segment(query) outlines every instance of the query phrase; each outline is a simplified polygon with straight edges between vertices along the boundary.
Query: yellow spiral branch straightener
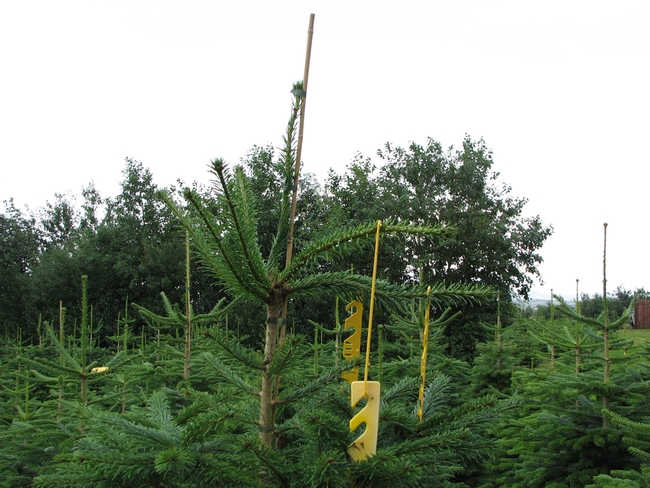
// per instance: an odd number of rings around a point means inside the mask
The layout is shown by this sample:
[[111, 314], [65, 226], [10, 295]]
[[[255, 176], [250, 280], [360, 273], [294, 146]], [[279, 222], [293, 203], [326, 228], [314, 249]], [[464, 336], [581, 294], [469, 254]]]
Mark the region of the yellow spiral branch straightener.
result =
[[428, 349], [429, 324], [430, 320], [430, 301], [429, 296], [431, 289], [430, 285], [427, 290], [427, 301], [425, 314], [423, 338], [422, 340], [423, 348], [421, 360], [421, 385], [419, 391], [419, 407], [417, 413], [419, 422], [422, 422], [424, 409], [424, 396], [426, 381], [426, 369]]
[[360, 425], [365, 424], [365, 430], [348, 448], [348, 453], [353, 460], [358, 462], [376, 454], [378, 433], [380, 394], [380, 383], [375, 381], [368, 381], [368, 375], [370, 367], [370, 358], [372, 334], [372, 326], [376, 286], [378, 260], [379, 240], [382, 221], [378, 220], [377, 226], [373, 270], [369, 312], [364, 381], [352, 381], [351, 386], [351, 404], [354, 408], [360, 400], [365, 399], [367, 404], [349, 421], [350, 431], [355, 431]]
[[[363, 306], [360, 301], [355, 300], [346, 305], [346, 311], [355, 310], [345, 321], [344, 326], [344, 330], [353, 329], [355, 331], [344, 340], [343, 349], [343, 356], [346, 360], [351, 361], [360, 356], [360, 351], [362, 328], [362, 322]], [[357, 366], [352, 369], [343, 373], [342, 376], [351, 384], [358, 380], [359, 367]]]

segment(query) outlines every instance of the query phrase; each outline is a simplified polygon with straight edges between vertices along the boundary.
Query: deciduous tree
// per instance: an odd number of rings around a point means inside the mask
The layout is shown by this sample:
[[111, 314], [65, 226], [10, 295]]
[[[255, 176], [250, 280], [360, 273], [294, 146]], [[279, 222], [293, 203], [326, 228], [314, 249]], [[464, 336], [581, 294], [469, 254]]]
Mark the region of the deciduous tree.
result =
[[[440, 144], [429, 138], [424, 146], [413, 142], [407, 149], [388, 144], [378, 152], [379, 163], [359, 155], [349, 166], [347, 173], [340, 175], [331, 172], [326, 187], [331, 199], [331, 219], [354, 224], [365, 219], [390, 219], [402, 223], [421, 226], [450, 224], [457, 228], [454, 238], [441, 240], [419, 235], [401, 236], [398, 241], [384, 245], [382, 266], [388, 278], [396, 282], [428, 281], [465, 284], [482, 283], [500, 291], [503, 301], [502, 309], [504, 326], [509, 323], [512, 312], [508, 304], [512, 295], [526, 299], [533, 283], [540, 275], [538, 266], [542, 261], [539, 251], [552, 229], [541, 221], [540, 216], [526, 217], [524, 210], [527, 200], [513, 196], [511, 187], [500, 180], [498, 173], [494, 171], [492, 154], [483, 140], [475, 141], [466, 136], [460, 149], [443, 150]], [[479, 322], [495, 322], [496, 307], [494, 303], [489, 312], [480, 317], [466, 309], [460, 323], [448, 331], [449, 345], [455, 355], [470, 358], [475, 342], [486, 340]]]
[[21, 210], [15, 207], [13, 200], [4, 201], [5, 207], [4, 213], [0, 214], [0, 328], [12, 333], [20, 327], [25, 327], [29, 321], [28, 307], [29, 279], [32, 271], [37, 262], [42, 243], [42, 239], [34, 218], [23, 214]]

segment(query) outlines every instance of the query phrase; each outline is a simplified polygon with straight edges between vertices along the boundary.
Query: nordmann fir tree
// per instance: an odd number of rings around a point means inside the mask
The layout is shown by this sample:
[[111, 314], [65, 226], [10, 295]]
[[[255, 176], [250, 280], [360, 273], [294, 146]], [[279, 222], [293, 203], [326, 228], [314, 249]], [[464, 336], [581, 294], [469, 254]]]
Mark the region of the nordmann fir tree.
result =
[[647, 421], [641, 422], [635, 422], [613, 412], [605, 409], [603, 412], [614, 425], [622, 426], [625, 430], [623, 437], [623, 441], [628, 447], [628, 451], [642, 462], [640, 469], [631, 469], [613, 470], [607, 474], [603, 474], [593, 477], [594, 484], [587, 485], [587, 488], [643, 488], [650, 485], [650, 425]]
[[[602, 335], [602, 341], [603, 383], [608, 384], [611, 379], [612, 360], [611, 352], [613, 344], [611, 335], [630, 321], [636, 302], [636, 297], [631, 301], [630, 305], [618, 319], [612, 321], [609, 313], [606, 289], [607, 285], [606, 264], [607, 251], [606, 247], [607, 241], [607, 223], [604, 223], [603, 263], [603, 313], [596, 319], [589, 319], [581, 315], [566, 304], [566, 303], [561, 297], [555, 296], [562, 303], [558, 310], [565, 315], [572, 318], [577, 321], [587, 324], [596, 329]], [[610, 397], [608, 393], [608, 388], [605, 388], [602, 394], [602, 406], [604, 410], [610, 409]], [[604, 429], [610, 425], [607, 416], [602, 415]]]
[[[98, 357], [107, 355], [97, 350], [91, 355], [89, 344], [91, 331], [87, 291], [89, 278], [85, 274], [81, 280], [81, 320], [79, 337], [64, 334], [61, 326], [57, 335], [50, 325], [45, 323], [47, 335], [43, 345], [29, 347], [21, 350], [17, 359], [19, 367], [13, 374], [25, 382], [25, 399], [16, 406], [16, 415], [10, 420], [4, 420], [11, 425], [0, 435], [0, 486], [5, 487], [31, 486], [33, 477], [53, 469], [55, 456], [69, 451], [75, 441], [82, 437], [90, 422], [86, 408], [91, 405], [104, 405], [111, 400], [103, 388], [104, 374], [92, 370], [101, 364], [108, 369], [123, 365], [124, 354], [111, 355], [100, 362]], [[62, 315], [59, 323], [63, 325], [65, 321]]]
[[196, 325], [208, 323], [209, 324], [217, 322], [226, 314], [228, 308], [223, 306], [226, 299], [222, 298], [209, 313], [205, 314], [194, 315], [191, 303], [190, 276], [190, 251], [189, 232], [186, 230], [186, 236], [185, 301], [185, 314], [182, 313], [178, 305], [172, 305], [165, 293], [161, 291], [161, 296], [167, 316], [162, 316], [134, 303], [135, 308], [139, 311], [142, 316], [161, 326], [182, 327], [184, 331], [183, 379], [190, 379], [191, 349], [193, 330]]
[[516, 347], [515, 342], [504, 336], [504, 330], [501, 322], [500, 303], [498, 303], [496, 323], [494, 325], [485, 323], [480, 324], [485, 330], [494, 334], [492, 341], [476, 344], [478, 354], [474, 359], [472, 374], [473, 389], [478, 394], [487, 394], [495, 391], [510, 394], [511, 378], [512, 372], [517, 361], [513, 353]]
[[[526, 382], [518, 382], [523, 396], [527, 398], [527, 415], [499, 427], [500, 444], [509, 455], [501, 458], [493, 486], [560, 487], [583, 487], [610, 474], [639, 469], [640, 461], [628, 452], [623, 437], [627, 429], [611, 422], [612, 412], [634, 421], [647, 418], [647, 395], [650, 390], [646, 371], [623, 364], [624, 354], [611, 354], [623, 343], [615, 337], [616, 331], [628, 321], [633, 308], [629, 308], [619, 317], [612, 321], [607, 312], [607, 303], [603, 304], [604, 312], [597, 318], [586, 317], [569, 306], [561, 297], [554, 296], [561, 304], [555, 310], [583, 325], [585, 329], [566, 327], [567, 342], [563, 344], [554, 370], [550, 370], [550, 363], [522, 376]], [[606, 244], [603, 256], [603, 287], [606, 288]], [[607, 227], [605, 223], [605, 245]], [[585, 340], [585, 334], [592, 340]]]
[[[29, 360], [36, 369], [31, 370], [34, 377], [38, 382], [51, 385], [59, 385], [59, 403], [63, 400], [64, 384], [79, 382], [79, 399], [83, 405], [89, 404], [88, 387], [89, 381], [99, 377], [93, 369], [100, 366], [98, 360], [90, 361], [89, 346], [89, 339], [91, 330], [88, 321], [88, 313], [87, 292], [88, 278], [85, 274], [82, 278], [82, 315], [80, 341], [80, 347], [72, 350], [66, 346], [63, 333], [57, 338], [50, 326], [46, 327], [52, 345], [59, 355], [59, 363], [45, 358], [31, 359]], [[119, 353], [102, 365], [107, 371], [123, 363], [125, 359], [125, 353]], [[47, 374], [54, 374], [58, 376], [48, 376]], [[46, 371], [46, 375], [41, 372]]]
[[[263, 364], [260, 369], [261, 381], [259, 396], [259, 436], [262, 444], [270, 448], [274, 445], [276, 407], [283, 398], [273, 398], [273, 391], [278, 375], [278, 364], [274, 362], [278, 343], [278, 327], [283, 306], [288, 298], [338, 296], [349, 299], [367, 295], [371, 286], [371, 277], [343, 272], [318, 271], [317, 263], [366, 251], [373, 243], [377, 223], [372, 222], [347, 229], [341, 229], [311, 242], [303, 249], [297, 252], [288, 266], [283, 267], [290, 224], [290, 204], [296, 161], [295, 155], [296, 123], [303, 96], [301, 83], [297, 83], [292, 91], [294, 95], [292, 111], [284, 141], [284, 148], [277, 168], [284, 176], [280, 216], [270, 249], [261, 249], [257, 233], [260, 209], [242, 168], [236, 166], [231, 173], [222, 159], [212, 161], [210, 171], [215, 176], [216, 202], [211, 206], [197, 194], [187, 188], [183, 194], [189, 205], [189, 212], [183, 212], [167, 193], [159, 193], [160, 197], [173, 211], [188, 231], [197, 252], [207, 269], [234, 297], [260, 304], [266, 308], [266, 316]], [[480, 285], [451, 285], [437, 284], [432, 287], [430, 295], [432, 303], [475, 303], [492, 295], [487, 287]], [[377, 302], [397, 307], [401, 300], [426, 297], [426, 289], [419, 286], [403, 287], [380, 281], [377, 288]], [[407, 233], [443, 238], [453, 235], [453, 229], [444, 225], [421, 227], [387, 223], [381, 225], [381, 234]]]

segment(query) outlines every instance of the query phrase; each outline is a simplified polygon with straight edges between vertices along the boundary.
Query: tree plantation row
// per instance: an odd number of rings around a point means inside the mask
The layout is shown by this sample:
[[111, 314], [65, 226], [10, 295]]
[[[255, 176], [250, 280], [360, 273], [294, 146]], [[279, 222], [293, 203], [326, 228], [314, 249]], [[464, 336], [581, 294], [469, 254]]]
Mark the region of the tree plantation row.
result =
[[[377, 454], [362, 463], [351, 463], [346, 450], [357, 435], [347, 427], [355, 412], [350, 406], [348, 385], [340, 376], [352, 366], [342, 358], [343, 320], [329, 326], [313, 323], [313, 341], [289, 333], [268, 369], [281, 377], [271, 446], [263, 447], [259, 441], [258, 407], [263, 357], [258, 347], [244, 347], [245, 337], [227, 326], [227, 310], [220, 306], [208, 314], [194, 316], [189, 324], [180, 307], [167, 302], [164, 316], [142, 311], [151, 321], [149, 334], [132, 334], [132, 319], [126, 313], [109, 347], [94, 346], [84, 277], [80, 284], [82, 319], [75, 336], [45, 324], [38, 345], [26, 346], [17, 340], [3, 345], [0, 480], [3, 486], [253, 486], [262, 480], [270, 486], [350, 486], [351, 479], [360, 486], [644, 486], [650, 481], [643, 465], [647, 449], [648, 350], [633, 344], [634, 331], [624, 329], [631, 309], [617, 321], [579, 316], [570, 307], [554, 307], [552, 319], [519, 318], [505, 329], [499, 320], [481, 325], [491, 339], [479, 344], [473, 366], [446, 354], [442, 341], [445, 321], [431, 320], [422, 421], [417, 416], [424, 315], [421, 305], [415, 303], [380, 326], [372, 352], [372, 378], [382, 383]], [[190, 328], [191, 357], [185, 354], [183, 328]]]
[[[8, 203], [0, 219], [2, 258], [0, 322], [5, 339], [1, 367], [0, 485], [4, 486], [141, 487], [254, 486], [359, 487], [648, 486], [648, 350], [633, 341], [627, 326], [636, 297], [622, 289], [603, 297], [582, 297], [574, 310], [558, 297], [549, 307], [523, 315], [512, 300], [527, 297], [541, 261], [538, 251], [552, 230], [539, 219], [522, 217], [526, 200], [517, 198], [492, 170], [492, 157], [484, 142], [465, 139], [461, 148], [445, 150], [433, 140], [403, 148], [386, 145], [374, 160], [358, 155], [343, 174], [331, 173], [322, 187], [309, 175], [302, 175], [296, 189], [296, 124], [304, 93], [296, 88], [283, 148], [256, 147], [236, 166], [215, 158], [210, 164], [211, 185], [158, 189], [144, 165], [128, 158], [119, 196], [104, 199], [91, 185], [83, 190], [81, 205], [65, 195], [32, 216]], [[357, 355], [350, 354], [350, 318], [357, 312], [362, 324]], [[359, 439], [376, 433], [376, 447], [365, 457], [350, 454]], [[354, 389], [367, 380], [381, 385], [381, 392], [355, 399]], [[375, 423], [366, 415], [371, 405], [379, 407]]]

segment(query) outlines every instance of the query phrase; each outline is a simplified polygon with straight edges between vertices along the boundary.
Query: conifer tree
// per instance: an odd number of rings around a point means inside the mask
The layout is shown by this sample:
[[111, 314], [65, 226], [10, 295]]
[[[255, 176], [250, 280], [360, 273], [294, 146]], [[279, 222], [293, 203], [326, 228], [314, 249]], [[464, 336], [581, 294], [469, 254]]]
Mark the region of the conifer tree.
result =
[[[302, 86], [299, 82], [293, 89], [294, 98], [282, 158], [277, 164], [277, 170], [283, 175], [285, 186], [282, 192], [280, 216], [270, 249], [260, 249], [258, 231], [259, 209], [247, 178], [240, 166], [231, 173], [222, 159], [212, 160], [211, 171], [215, 178], [216, 200], [212, 203], [203, 201], [199, 195], [187, 188], [183, 194], [189, 205], [188, 211], [184, 212], [164, 192], [160, 196], [176, 215], [188, 231], [198, 254], [206, 267], [223, 286], [235, 297], [263, 305], [266, 309], [266, 316], [263, 363], [259, 370], [261, 375], [259, 427], [260, 439], [264, 446], [272, 447], [275, 429], [275, 411], [277, 400], [272, 397], [278, 376], [273, 369], [278, 341], [278, 327], [282, 311], [289, 298], [336, 296], [353, 299], [368, 293], [370, 289], [370, 277], [343, 272], [320, 271], [316, 265], [326, 260], [365, 251], [373, 242], [377, 223], [364, 224], [350, 229], [341, 229], [312, 242], [296, 253], [290, 263], [283, 267], [290, 225], [290, 203], [296, 164], [294, 144], [297, 118], [303, 98]], [[479, 285], [451, 285], [437, 284], [431, 290], [431, 300], [436, 303], [470, 303], [489, 296], [489, 289]], [[382, 282], [378, 288], [378, 299], [397, 307], [400, 300], [417, 297], [423, 298], [427, 293], [419, 287], [405, 288]], [[382, 233], [408, 233], [432, 236], [450, 236], [453, 230], [442, 225], [423, 227], [387, 223], [380, 226]]]
[[106, 488], [134, 486], [198, 487], [205, 486], [253, 486], [251, 472], [247, 468], [247, 458], [238, 454], [240, 443], [234, 442], [235, 436], [221, 436], [215, 439], [196, 439], [186, 434], [187, 429], [174, 421], [171, 402], [161, 390], [152, 394], [144, 409], [134, 409], [125, 415], [109, 412], [101, 412], [90, 409], [85, 411], [92, 421], [88, 423], [86, 435], [78, 441], [74, 451], [60, 455], [57, 472], [35, 478], [35, 485], [45, 487], [95, 487]]
[[471, 377], [474, 391], [479, 394], [484, 394], [497, 392], [509, 393], [510, 387], [510, 380], [513, 369], [518, 362], [514, 354], [515, 344], [505, 336], [501, 321], [500, 304], [499, 300], [497, 311], [497, 319], [494, 325], [485, 323], [481, 324], [485, 330], [493, 334], [493, 340], [475, 345], [478, 353], [474, 360]]
[[[583, 354], [584, 334], [577, 328], [574, 333], [569, 327], [565, 329], [568, 347], [556, 363], [555, 370], [541, 368], [524, 376], [526, 381], [520, 383], [523, 395], [529, 399], [527, 414], [500, 428], [501, 445], [508, 454], [499, 464], [496, 486], [552, 486], [581, 487], [591, 483], [594, 477], [621, 470], [638, 469], [640, 462], [628, 453], [622, 438], [624, 431], [621, 426], [611, 424], [606, 414], [610, 410], [637, 419], [645, 415], [643, 392], [650, 391], [640, 372], [617, 364], [611, 350], [617, 343], [614, 334], [629, 318], [632, 308], [612, 322], [606, 312], [596, 319], [586, 317], [574, 310], [561, 298], [556, 296], [560, 303], [557, 310], [566, 316], [584, 325], [585, 330], [593, 329], [590, 335], [599, 345], [600, 354]], [[606, 260], [604, 252], [603, 265], [604, 287], [606, 283], [605, 265]]]
[[612, 423], [622, 426], [626, 430], [622, 440], [628, 447], [629, 452], [638, 458], [642, 463], [640, 469], [636, 469], [614, 470], [609, 473], [594, 477], [594, 484], [588, 485], [588, 488], [611, 488], [618, 487], [641, 488], [646, 487], [650, 485], [650, 425], [647, 421], [639, 422], [632, 421], [607, 409], [604, 413]]
[[[61, 325], [59, 338], [55, 335], [51, 327], [46, 326], [47, 333], [51, 344], [59, 356], [59, 361], [54, 361], [46, 358], [28, 359], [36, 368], [31, 371], [35, 379], [40, 382], [51, 385], [59, 385], [59, 401], [63, 400], [63, 391], [64, 385], [78, 381], [78, 398], [84, 404], [88, 404], [88, 382], [100, 376], [93, 369], [99, 366], [99, 360], [89, 361], [89, 339], [90, 331], [88, 320], [87, 287], [88, 277], [84, 275], [82, 279], [82, 321], [79, 341], [80, 347], [73, 350], [66, 346]], [[101, 366], [108, 369], [102, 371], [107, 371], [123, 362], [125, 354], [118, 354]], [[57, 376], [47, 376], [52, 373]]]

